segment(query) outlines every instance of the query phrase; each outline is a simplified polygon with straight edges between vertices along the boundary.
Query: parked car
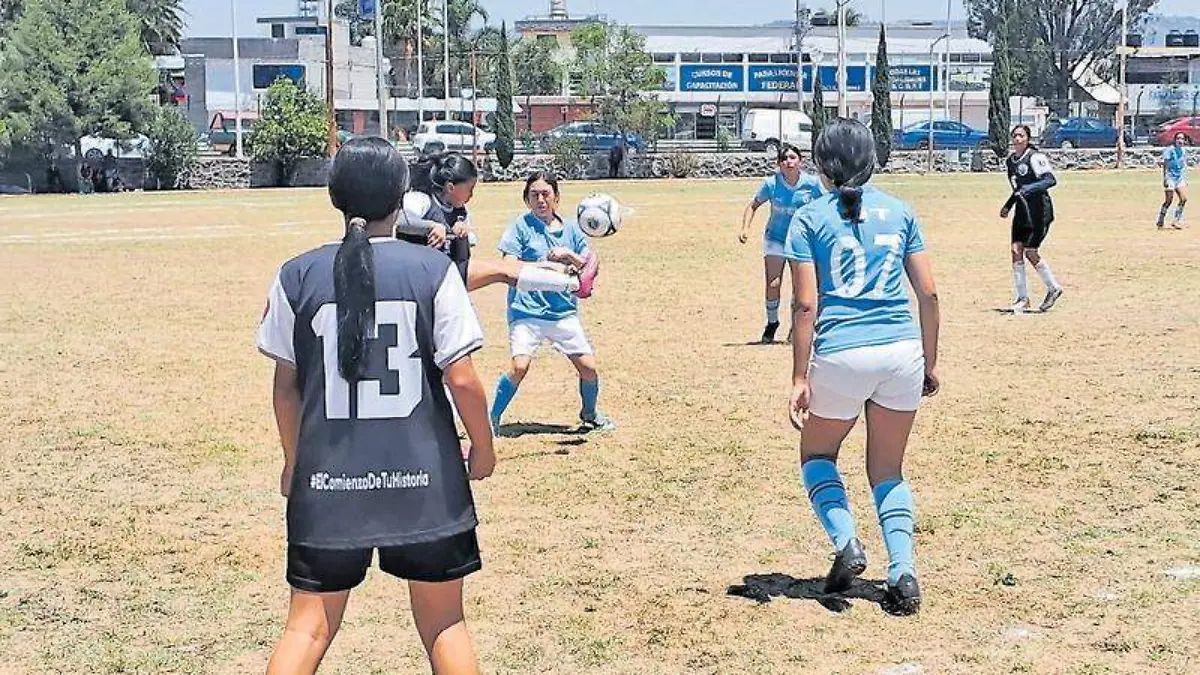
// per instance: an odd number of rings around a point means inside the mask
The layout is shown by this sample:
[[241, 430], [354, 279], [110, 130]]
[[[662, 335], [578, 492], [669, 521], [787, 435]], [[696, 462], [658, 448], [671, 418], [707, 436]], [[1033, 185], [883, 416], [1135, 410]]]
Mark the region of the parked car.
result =
[[771, 154], [777, 153], [781, 143], [789, 143], [804, 151], [811, 151], [813, 126], [811, 118], [801, 111], [758, 108], [753, 108], [746, 111], [743, 117], [741, 140], [744, 147], [751, 151], [765, 151]]
[[[1041, 143], [1043, 147], [1067, 149], [1078, 148], [1106, 148], [1115, 147], [1119, 133], [1116, 127], [1095, 118], [1074, 117], [1049, 122], [1043, 134]], [[1126, 132], [1126, 144], [1132, 144], [1132, 136]]]
[[150, 143], [148, 137], [137, 133], [133, 138], [121, 140], [93, 135], [85, 136], [80, 138], [80, 145], [83, 156], [88, 162], [97, 163], [111, 151], [117, 159], [144, 159], [149, 157], [150, 151]]
[[[539, 145], [544, 149], [548, 148], [554, 140], [565, 137], [571, 137], [579, 140], [584, 152], [607, 152], [620, 143], [620, 133], [616, 130], [607, 128], [595, 121], [583, 120], [560, 125], [542, 134]], [[637, 133], [625, 133], [625, 142], [627, 147], [639, 152], [645, 149], [643, 138]]]
[[1186, 144], [1191, 145], [1200, 144], [1200, 117], [1181, 117], [1169, 121], [1156, 127], [1152, 131], [1153, 142], [1161, 147], [1174, 144], [1174, 138], [1177, 133], [1184, 133], [1187, 139]]
[[930, 145], [930, 125], [932, 124], [933, 149], [971, 149], [988, 146], [989, 141], [987, 133], [956, 121], [948, 120], [926, 121], [915, 123], [894, 132], [894, 146], [901, 150], [928, 149]]
[[495, 134], [485, 131], [465, 122], [440, 120], [424, 122], [417, 127], [416, 132], [411, 138], [412, 145], [422, 154], [429, 154], [446, 151], [471, 152], [473, 148], [483, 151], [489, 151], [494, 145], [496, 138]]

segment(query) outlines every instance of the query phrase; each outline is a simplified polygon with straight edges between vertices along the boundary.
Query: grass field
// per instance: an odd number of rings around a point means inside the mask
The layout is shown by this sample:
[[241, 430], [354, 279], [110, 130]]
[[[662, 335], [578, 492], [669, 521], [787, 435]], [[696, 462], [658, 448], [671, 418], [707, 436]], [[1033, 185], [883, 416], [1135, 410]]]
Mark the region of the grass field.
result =
[[[567, 184], [567, 203], [599, 187], [637, 209], [621, 234], [599, 243], [605, 267], [584, 317], [599, 351], [603, 408], [622, 425], [615, 435], [580, 437], [558, 427], [575, 422], [576, 386], [569, 363], [545, 351], [510, 409], [508, 420], [546, 426], [500, 443], [497, 474], [476, 488], [486, 569], [468, 581], [468, 618], [487, 673], [1168, 673], [1200, 673], [1196, 636], [1200, 618], [1200, 231], [1156, 232], [1157, 177], [1150, 173], [1064, 175], [1056, 193], [1059, 217], [1044, 251], [1068, 291], [1053, 313], [1020, 317], [1001, 314], [1011, 295], [1007, 225], [996, 216], [1007, 190], [999, 176], [894, 177], [880, 183], [912, 202], [925, 224], [943, 302], [942, 393], [919, 414], [906, 469], [918, 496], [917, 556], [927, 600], [918, 618], [885, 615], [864, 586], [843, 613], [829, 610], [810, 591], [828, 567], [828, 544], [797, 482], [797, 436], [786, 423], [790, 348], [746, 346], [762, 330], [759, 246], [736, 244], [736, 223], [753, 181]], [[0, 205], [0, 603], [0, 673], [245, 673], [263, 670], [286, 608], [278, 448], [269, 404], [270, 363], [254, 350], [253, 334], [277, 265], [315, 244], [340, 238], [340, 223], [321, 190], [7, 198]], [[355, 596], [323, 673], [416, 673], [426, 669], [401, 585], [374, 570]], [[843, 468], [871, 563], [866, 579], [882, 579], [885, 559], [863, 466], [861, 426], [844, 450]], [[520, 205], [518, 186], [482, 186], [472, 206], [485, 258]], [[476, 362], [490, 392], [507, 356], [501, 287], [474, 296], [489, 340]], [[727, 586], [767, 573], [779, 593], [766, 605], [726, 595]]]

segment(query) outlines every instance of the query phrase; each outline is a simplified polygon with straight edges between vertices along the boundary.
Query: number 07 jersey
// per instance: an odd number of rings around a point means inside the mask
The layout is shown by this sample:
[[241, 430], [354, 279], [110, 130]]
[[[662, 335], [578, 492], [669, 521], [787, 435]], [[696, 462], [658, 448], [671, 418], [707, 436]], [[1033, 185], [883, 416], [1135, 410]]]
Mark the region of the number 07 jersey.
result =
[[795, 262], [814, 264], [818, 283], [818, 310], [814, 342], [815, 354], [828, 354], [861, 347], [884, 345], [921, 337], [911, 312], [905, 279], [905, 258], [925, 249], [921, 227], [907, 204], [881, 191], [868, 187], [863, 192], [862, 222], [853, 222], [841, 215], [837, 193], [820, 198], [797, 212], [792, 221], [785, 246], [785, 258]]
[[301, 393], [302, 410], [295, 471], [287, 511], [288, 542], [320, 548], [357, 548], [406, 545], [444, 538], [476, 527], [476, 516], [451, 409], [442, 384], [443, 369], [482, 346], [482, 331], [463, 283], [451, 260], [436, 250], [389, 238], [372, 238], [375, 268], [375, 324], [365, 343], [365, 378], [351, 385], [338, 370], [337, 310], [333, 271], [338, 244], [322, 246], [284, 263], [271, 289], [266, 310], [256, 338], [261, 352], [296, 369]]

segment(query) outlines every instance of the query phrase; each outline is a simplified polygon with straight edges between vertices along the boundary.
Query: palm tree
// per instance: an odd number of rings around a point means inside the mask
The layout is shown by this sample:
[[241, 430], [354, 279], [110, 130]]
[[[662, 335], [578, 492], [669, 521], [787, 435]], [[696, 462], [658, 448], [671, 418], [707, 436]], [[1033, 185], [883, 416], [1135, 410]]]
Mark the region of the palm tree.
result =
[[149, 53], [156, 56], [178, 53], [184, 24], [182, 4], [181, 0], [128, 0], [128, 7], [137, 17], [140, 23], [143, 46]]
[[441, 31], [441, 13], [433, 10], [431, 0], [383, 0], [383, 22], [385, 52], [390, 57], [401, 56], [405, 62], [402, 73], [393, 66], [392, 75], [393, 86], [400, 84], [399, 80], [403, 77], [405, 91], [411, 95], [415, 93], [414, 84], [416, 80], [413, 74], [413, 60], [416, 54], [417, 32], [417, 11], [420, 6], [423, 43], [423, 50], [427, 57], [434, 56], [431, 52], [434, 37]]

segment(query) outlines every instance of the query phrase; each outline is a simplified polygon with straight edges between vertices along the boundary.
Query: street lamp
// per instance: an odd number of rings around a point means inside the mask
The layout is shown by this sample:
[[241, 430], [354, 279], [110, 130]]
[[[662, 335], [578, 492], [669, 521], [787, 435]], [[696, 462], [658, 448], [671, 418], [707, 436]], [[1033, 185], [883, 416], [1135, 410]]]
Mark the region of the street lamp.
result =
[[1128, 0], [1122, 3], [1121, 12], [1121, 21], [1120, 42], [1118, 49], [1120, 65], [1119, 70], [1119, 96], [1116, 125], [1118, 130], [1117, 143], [1117, 169], [1124, 169], [1126, 147], [1125, 140], [1125, 119], [1128, 96], [1126, 78], [1128, 39]]
[[240, 73], [240, 65], [237, 22], [237, 0], [230, 0], [230, 7], [232, 22], [232, 50], [234, 77], [235, 98], [234, 107], [235, 121], [236, 157], [240, 159], [244, 157], [243, 133], [242, 128], [242, 103]]
[[938, 71], [934, 65], [934, 56], [937, 45], [942, 41], [950, 38], [949, 32], [937, 38], [930, 46], [929, 59], [931, 79], [929, 86], [927, 130], [928, 128], [927, 149], [927, 165], [929, 173], [933, 171], [933, 160], [934, 132], [933, 125], [934, 91], [933, 74]]

